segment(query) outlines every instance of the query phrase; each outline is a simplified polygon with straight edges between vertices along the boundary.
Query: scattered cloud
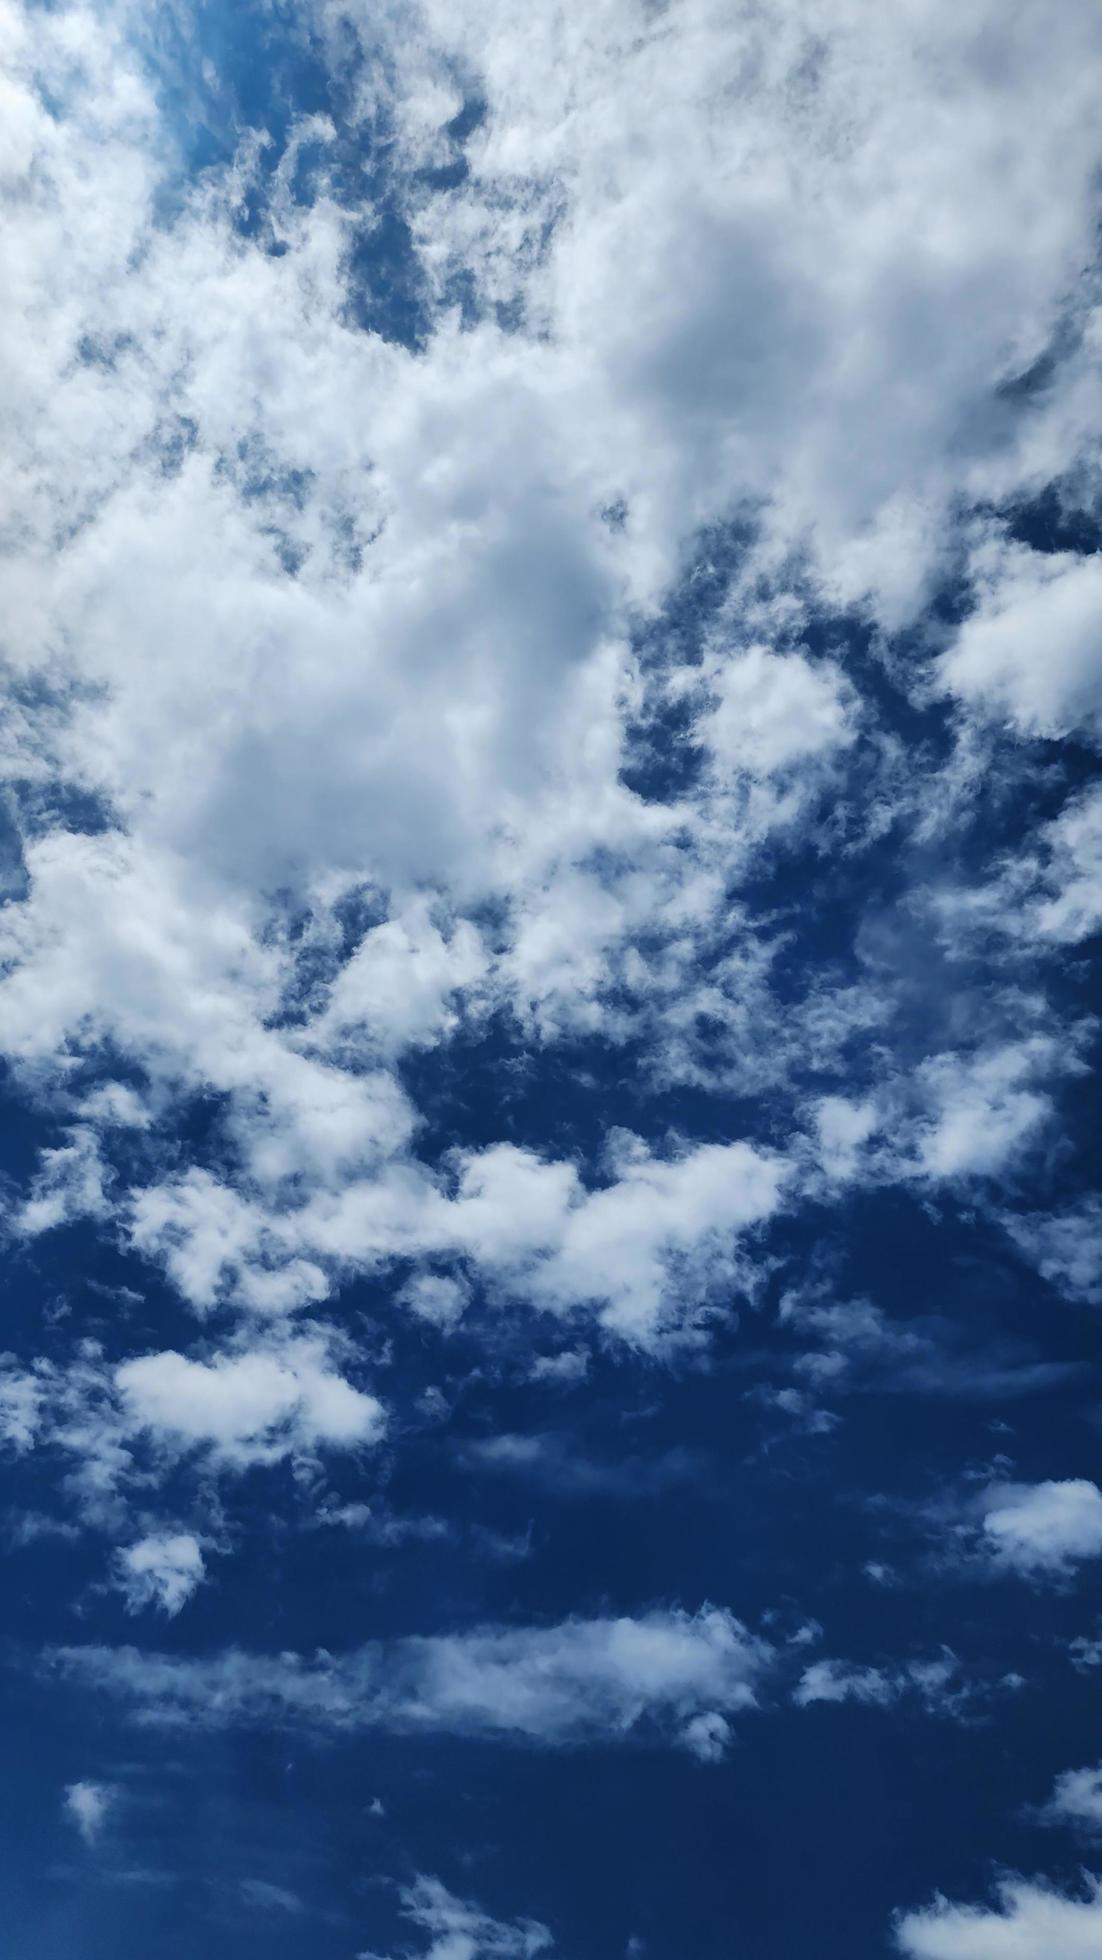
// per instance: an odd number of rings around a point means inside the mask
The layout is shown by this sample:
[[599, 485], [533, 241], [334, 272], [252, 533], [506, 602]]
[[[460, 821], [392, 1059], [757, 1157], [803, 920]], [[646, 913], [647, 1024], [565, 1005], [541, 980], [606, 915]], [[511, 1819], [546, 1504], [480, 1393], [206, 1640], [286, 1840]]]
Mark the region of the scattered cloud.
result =
[[[419, 1874], [411, 1885], [402, 1890], [401, 1905], [403, 1916], [428, 1939], [423, 1960], [531, 1960], [552, 1948], [553, 1940], [546, 1926], [528, 1919], [510, 1923], [492, 1918], [480, 1908], [453, 1895], [439, 1879]], [[358, 1960], [382, 1960], [381, 1956], [363, 1952]]]
[[683, 1743], [699, 1754], [718, 1755], [722, 1733], [710, 1717], [733, 1717], [755, 1707], [755, 1688], [771, 1668], [772, 1648], [722, 1609], [707, 1608], [694, 1615], [679, 1610], [655, 1611], [637, 1618], [570, 1620], [544, 1628], [484, 1628], [461, 1634], [414, 1637], [308, 1660], [292, 1654], [269, 1656], [230, 1651], [208, 1660], [161, 1656], [131, 1648], [75, 1647], [54, 1650], [50, 1669], [70, 1680], [116, 1695], [144, 1722], [215, 1725], [303, 1722], [336, 1729], [382, 1729], [520, 1739], [551, 1747], [623, 1739], [637, 1729]]
[[64, 1796], [64, 1810], [86, 1845], [93, 1846], [101, 1835], [118, 1798], [118, 1791], [113, 1785], [82, 1779], [68, 1786]]
[[1089, 1960], [1097, 1953], [1102, 1932], [1102, 1886], [1089, 1880], [1083, 1897], [1070, 1897], [1037, 1881], [1009, 1877], [999, 1884], [997, 1906], [956, 1905], [940, 1898], [929, 1908], [901, 1916], [895, 1928], [896, 1945], [911, 1960], [1055, 1960]]
[[1061, 1576], [1071, 1572], [1078, 1564], [1102, 1556], [1102, 1492], [1087, 1479], [1065, 1479], [1026, 1485], [991, 1486], [986, 1495], [982, 1526], [987, 1548], [998, 1566], [1024, 1576]]
[[149, 1535], [120, 1550], [115, 1557], [115, 1584], [123, 1595], [127, 1611], [134, 1614], [149, 1606], [155, 1607], [170, 1618], [175, 1617], [205, 1578], [205, 1563], [201, 1543], [193, 1534], [169, 1532]]

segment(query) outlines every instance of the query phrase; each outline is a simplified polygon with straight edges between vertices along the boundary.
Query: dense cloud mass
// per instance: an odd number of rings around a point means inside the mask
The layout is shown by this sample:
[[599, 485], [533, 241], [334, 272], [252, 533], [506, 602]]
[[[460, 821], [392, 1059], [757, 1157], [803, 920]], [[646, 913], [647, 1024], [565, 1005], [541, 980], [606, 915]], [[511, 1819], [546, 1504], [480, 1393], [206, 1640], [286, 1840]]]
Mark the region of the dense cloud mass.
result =
[[1096, 1099], [1102, 887], [1101, 14], [1090, 2], [605, 0], [532, 9], [434, 0], [0, 2], [2, 489], [0, 971], [7, 1325], [0, 1347], [8, 1700], [12, 1949], [49, 1960], [266, 1952], [297, 1959], [666, 1960], [1084, 1955], [1101, 1950], [1094, 1673], [1102, 1656], [1102, 1487], [1096, 1349], [1102, 1254]]

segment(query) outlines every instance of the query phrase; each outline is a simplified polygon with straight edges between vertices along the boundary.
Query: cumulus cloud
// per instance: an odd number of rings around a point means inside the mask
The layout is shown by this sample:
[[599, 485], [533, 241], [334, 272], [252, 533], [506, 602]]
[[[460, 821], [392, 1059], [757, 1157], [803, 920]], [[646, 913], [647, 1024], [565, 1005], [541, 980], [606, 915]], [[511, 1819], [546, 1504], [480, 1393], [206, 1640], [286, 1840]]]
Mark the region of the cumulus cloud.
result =
[[300, 1722], [347, 1730], [381, 1727], [401, 1731], [518, 1739], [551, 1747], [623, 1739], [638, 1729], [681, 1744], [708, 1761], [720, 1755], [731, 1719], [755, 1706], [755, 1691], [773, 1663], [773, 1649], [723, 1609], [705, 1608], [695, 1615], [674, 1609], [618, 1619], [570, 1620], [545, 1628], [486, 1628], [458, 1634], [407, 1638], [307, 1660], [292, 1654], [269, 1656], [231, 1651], [209, 1659], [172, 1658], [126, 1648], [72, 1647], [53, 1650], [51, 1668], [68, 1678], [119, 1696], [144, 1722], [215, 1725]]
[[923, 1065], [918, 1077], [932, 1114], [918, 1125], [916, 1138], [917, 1174], [939, 1180], [969, 1176], [993, 1176], [1012, 1164], [1051, 1112], [1052, 1104], [1038, 1080], [1055, 1059], [1050, 1042], [1043, 1037], [1033, 1037], [969, 1057], [940, 1056]]
[[[17, 1452], [43, 1446], [67, 1458], [66, 1492], [86, 1523], [117, 1533], [128, 1527], [127, 1499], [180, 1463], [228, 1476], [291, 1459], [304, 1463], [330, 1451], [354, 1453], [376, 1446], [385, 1432], [386, 1416], [379, 1399], [345, 1379], [339, 1364], [351, 1347], [331, 1329], [315, 1327], [291, 1339], [205, 1352], [200, 1360], [169, 1349], [109, 1365], [98, 1342], [86, 1340], [63, 1362], [41, 1362], [27, 1369], [9, 1356], [0, 1361], [0, 1437]], [[135, 1602], [148, 1586], [159, 1592], [163, 1605], [196, 1567], [190, 1534], [152, 1532], [131, 1566], [124, 1550], [115, 1578]], [[173, 1559], [183, 1563], [173, 1576]]]
[[[401, 1258], [470, 1260], [493, 1288], [563, 1317], [588, 1308], [610, 1332], [642, 1347], [678, 1338], [721, 1287], [732, 1292], [753, 1275], [740, 1253], [740, 1235], [769, 1219], [780, 1206], [789, 1167], [777, 1153], [743, 1142], [708, 1144], [663, 1156], [625, 1131], [611, 1139], [609, 1182], [589, 1189], [574, 1164], [504, 1142], [455, 1154], [450, 1184], [419, 1165], [392, 1165], [332, 1193], [316, 1192], [301, 1206], [268, 1211], [201, 1171], [144, 1192], [137, 1208], [135, 1239], [146, 1251], [159, 1251], [200, 1307], [237, 1279], [247, 1298], [260, 1273], [302, 1275], [307, 1298], [320, 1260], [335, 1270], [376, 1267]], [[421, 1317], [454, 1320], [467, 1292], [462, 1277], [430, 1272], [415, 1274], [398, 1295]], [[290, 1283], [285, 1305], [297, 1305], [301, 1289]]]
[[[0, 1435], [29, 1477], [56, 1464], [75, 1516], [110, 1537], [110, 1582], [128, 1611], [178, 1615], [205, 1579], [219, 1514], [260, 1471], [339, 1547], [410, 1543], [518, 1558], [540, 1542], [363, 1492], [366, 1454], [484, 1396], [463, 1446], [436, 1432], [437, 1462], [520, 1481], [537, 1496], [647, 1496], [692, 1483], [702, 1464], [688, 1443], [628, 1444], [626, 1382], [684, 1368], [682, 1409], [783, 1260], [828, 1259], [867, 1202], [1004, 1219], [1021, 1252], [1073, 1299], [1097, 1299], [1102, 1232], [1092, 1199], [1014, 1195], [1047, 1144], [1062, 1154], [1061, 1103], [1094, 1034], [1072, 1005], [1101, 908], [1102, 798], [1074, 772], [1102, 731], [1098, 553], [1036, 548], [1039, 507], [1099, 506], [1098, 101], [1102, 16], [1094, 5], [778, 0], [520, 9], [501, 0], [259, 8], [246, 105], [184, 3], [151, 25], [131, 0], [0, 1], [3, 321], [5, 625], [0, 681], [0, 1060], [37, 1130], [1, 1193], [12, 1257], [33, 1277], [82, 1235], [112, 1260], [152, 1268], [127, 1320], [76, 1282], [56, 1317], [17, 1318], [0, 1369]], [[957, 1711], [965, 1692], [955, 1660], [811, 1660], [716, 1609], [596, 1612], [549, 1625], [489, 1624], [313, 1654], [65, 1648], [53, 1664], [148, 1721], [477, 1736], [564, 1748], [651, 1738], [713, 1764], [777, 1669], [796, 1703]], [[759, 1370], [745, 1402], [826, 1434], [829, 1392], [1017, 1396], [1076, 1376], [1009, 1334], [983, 1348], [943, 1310], [832, 1300], [790, 1285], [781, 1311], [722, 1366]], [[1076, 1480], [971, 1487], [951, 1526], [972, 1568], [1061, 1583], [1102, 1551], [1102, 1493]], [[1014, 1880], [995, 1908], [938, 1906], [899, 1922], [912, 1953], [1073, 1948], [1099, 1907]], [[543, 1926], [498, 1920], [420, 1877], [403, 1903], [432, 1960], [536, 1955], [550, 1943]], [[272, 37], [286, 34], [319, 86], [262, 100]], [[568, 1436], [545, 1398], [590, 1379], [596, 1441]], [[67, 1813], [91, 1843], [108, 1813], [109, 1785], [73, 1784]], [[1086, 1770], [1057, 1786], [1065, 1814], [1086, 1822], [1095, 1791]], [[290, 1915], [298, 1893], [250, 1878], [235, 1896]], [[443, 1388], [407, 1374], [448, 1335]], [[393, 1357], [393, 1416], [372, 1388]], [[774, 1340], [785, 1382], [759, 1385]], [[219, 141], [187, 147], [218, 108]]]
[[1071, 1572], [1080, 1563], [1102, 1556], [1102, 1491], [1087, 1479], [1065, 1479], [1030, 1485], [995, 1485], [987, 1492], [982, 1527], [988, 1550], [1000, 1567], [1028, 1576], [1057, 1576]]
[[847, 691], [839, 671], [832, 663], [818, 668], [799, 653], [781, 655], [759, 646], [746, 649], [723, 663], [716, 674], [717, 705], [698, 724], [697, 735], [708, 747], [720, 772], [735, 771], [768, 776], [839, 748], [854, 738], [847, 714]]
[[110, 1812], [117, 1801], [118, 1793], [114, 1786], [89, 1780], [80, 1780], [66, 1787], [64, 1798], [64, 1807], [67, 1815], [86, 1844], [91, 1846], [98, 1840], [105, 1826]]
[[895, 1928], [896, 1946], [912, 1960], [1056, 1960], [1090, 1960], [1098, 1951], [1102, 1933], [1102, 1886], [1091, 1880], [1082, 1898], [1070, 1897], [1038, 1882], [1009, 1877], [998, 1886], [998, 1906], [956, 1905], [939, 1898], [930, 1908], [902, 1915]]
[[375, 1397], [354, 1388], [330, 1367], [322, 1341], [305, 1338], [276, 1349], [199, 1361], [171, 1351], [139, 1357], [120, 1365], [114, 1374], [127, 1419], [133, 1427], [182, 1446], [207, 1444], [233, 1460], [275, 1458], [295, 1446], [352, 1448], [378, 1442], [386, 1423], [382, 1409]]
[[[1089, 10], [1019, 9], [999, 63], [988, 60], [989, 9], [967, 22], [942, 9], [931, 37], [839, 2], [824, 25], [793, 0], [763, 22], [701, 0], [640, 25], [611, 0], [565, 43], [489, 0], [463, 17], [427, 0], [408, 35], [335, 4], [318, 11], [319, 49], [361, 39], [383, 95], [424, 320], [417, 353], [396, 334], [357, 330], [353, 238], [371, 216], [330, 161], [363, 109], [293, 123], [281, 157], [245, 133], [231, 162], [183, 184], [127, 9], [8, 10], [10, 170], [21, 195], [4, 348], [12, 400], [12, 637], [21, 676], [49, 679], [40, 713], [20, 694], [5, 737], [19, 781], [75, 786], [103, 821], [27, 826], [24, 890], [4, 911], [0, 1045], [27, 1078], [65, 1080], [78, 1054], [113, 1050], [144, 1082], [82, 1105], [96, 1128], [173, 1126], [181, 1093], [221, 1099], [230, 1195], [197, 1166], [126, 1193], [100, 1178], [90, 1143], [54, 1145], [21, 1215], [27, 1232], [80, 1216], [116, 1216], [195, 1304], [211, 1306], [228, 1271], [243, 1305], [277, 1312], [323, 1296], [326, 1254], [282, 1225], [287, 1198], [356, 1210], [363, 1183], [408, 1156], [418, 1119], [393, 1064], [503, 1010], [536, 1034], [661, 1025], [654, 1070], [690, 1069], [700, 1024], [727, 1023], [745, 1068], [780, 1070], [819, 1034], [756, 1024], [754, 957], [722, 951], [733, 870], [752, 872], [778, 813], [789, 821], [870, 722], [855, 679], [800, 637], [808, 594], [908, 620], [938, 571], [961, 498], [988, 505], [1077, 458], [1092, 411], [1083, 362], [1067, 351], [1042, 398], [1014, 407], [1013, 383], [1050, 349], [1088, 249], [1096, 145], [1088, 75], [1101, 45]], [[1079, 713], [1087, 565], [991, 545], [972, 553], [979, 603], [938, 671], [964, 698], [1002, 687], [1024, 727]], [[744, 512], [749, 556], [701, 663], [674, 660], [665, 698], [684, 701], [708, 766], [697, 788], [641, 796], [622, 769], [641, 690], [631, 624], [655, 621], [698, 536]], [[704, 1158], [692, 1180], [652, 1167], [644, 1197], [666, 1221], [654, 1256], [627, 1215], [641, 1191], [597, 1194], [520, 1283], [558, 1305], [607, 1268], [593, 1301], [608, 1325], [645, 1344], [662, 1321], [656, 1264], [684, 1259]], [[1005, 1162], [1039, 1118], [1044, 1088], [1002, 1085], [990, 1124], [950, 1109], [922, 1146], [930, 1175]], [[1003, 626], [1030, 604], [1056, 609], [1061, 660], [1043, 664], [1055, 705], [1026, 701]], [[459, 74], [482, 105], [459, 181], [438, 185], [427, 166], [452, 155]], [[1006, 127], [1033, 129], [1028, 170], [1007, 159]], [[841, 1098], [823, 1136], [838, 1169], [863, 1138], [835, 1142]], [[309, 150], [311, 197], [294, 190]]]
[[168, 1617], [175, 1617], [206, 1576], [202, 1545], [193, 1534], [166, 1532], [148, 1535], [119, 1551], [115, 1561], [115, 1582], [123, 1595], [128, 1613], [137, 1613], [147, 1606], [155, 1606]]
[[980, 702], [1005, 717], [1024, 734], [1057, 737], [1078, 729], [1093, 737], [1102, 734], [1102, 638], [1098, 627], [1102, 603], [1102, 561], [1096, 558], [1012, 548], [980, 560], [981, 600], [938, 665], [943, 685], [964, 700]]

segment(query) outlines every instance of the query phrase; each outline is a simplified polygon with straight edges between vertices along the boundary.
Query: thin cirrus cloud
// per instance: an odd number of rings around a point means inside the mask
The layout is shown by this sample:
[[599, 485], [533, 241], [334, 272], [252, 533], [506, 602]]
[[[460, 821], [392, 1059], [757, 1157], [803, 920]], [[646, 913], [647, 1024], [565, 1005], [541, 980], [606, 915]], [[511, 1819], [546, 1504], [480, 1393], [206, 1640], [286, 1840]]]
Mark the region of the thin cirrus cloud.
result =
[[49, 1659], [51, 1673], [119, 1697], [145, 1723], [226, 1725], [304, 1722], [341, 1731], [381, 1729], [515, 1739], [556, 1746], [627, 1738], [639, 1725], [709, 1761], [721, 1755], [730, 1733], [729, 1719], [755, 1707], [755, 1688], [769, 1670], [774, 1650], [721, 1608], [698, 1612], [658, 1611], [634, 1619], [570, 1620], [548, 1628], [486, 1628], [462, 1634], [411, 1637], [340, 1656], [265, 1656], [235, 1652], [198, 1660], [91, 1646], [58, 1648]]

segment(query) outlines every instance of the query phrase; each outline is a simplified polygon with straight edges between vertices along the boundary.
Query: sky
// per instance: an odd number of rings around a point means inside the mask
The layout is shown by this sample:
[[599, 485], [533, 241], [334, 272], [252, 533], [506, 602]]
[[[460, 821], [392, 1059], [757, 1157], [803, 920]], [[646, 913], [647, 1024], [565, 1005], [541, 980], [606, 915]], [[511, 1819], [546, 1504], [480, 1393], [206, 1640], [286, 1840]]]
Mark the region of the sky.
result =
[[500, 0], [0, 0], [0, 547], [0, 1217], [4, 1329], [0, 1343], [0, 1921], [18, 1960], [1081, 1960], [1102, 1954], [1102, 1461], [1098, 939], [1102, 921], [1102, 13], [1093, 0], [589, 0], [520, 8]]

